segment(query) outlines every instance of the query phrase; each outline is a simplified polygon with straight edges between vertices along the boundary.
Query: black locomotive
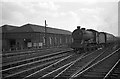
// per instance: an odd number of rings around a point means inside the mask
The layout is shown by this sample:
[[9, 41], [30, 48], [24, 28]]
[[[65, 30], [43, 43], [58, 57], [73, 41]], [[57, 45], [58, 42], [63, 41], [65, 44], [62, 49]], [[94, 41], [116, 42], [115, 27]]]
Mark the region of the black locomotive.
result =
[[116, 41], [116, 37], [114, 35], [107, 33], [103, 32], [99, 32], [95, 30], [91, 29], [87, 29], [87, 30], [84, 28], [80, 28], [80, 26], [77, 26], [77, 30], [76, 28], [72, 33], [73, 43], [72, 41], [71, 48], [72, 48], [77, 51], [86, 52], [84, 51], [94, 50], [98, 48], [106, 46], [107, 44], [111, 44], [114, 43], [115, 39]]

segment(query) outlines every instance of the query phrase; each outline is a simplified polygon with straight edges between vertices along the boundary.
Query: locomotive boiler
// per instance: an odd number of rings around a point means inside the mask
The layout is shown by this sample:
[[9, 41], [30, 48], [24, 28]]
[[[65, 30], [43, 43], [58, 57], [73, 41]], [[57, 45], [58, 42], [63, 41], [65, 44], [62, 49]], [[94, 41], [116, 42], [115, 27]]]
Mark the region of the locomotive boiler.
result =
[[72, 36], [74, 40], [74, 41], [79, 40], [79, 41], [92, 39], [94, 38], [94, 36], [93, 32], [89, 31], [86, 31], [85, 28], [80, 29], [79, 25], [76, 30], [73, 31]]
[[96, 44], [99, 42], [97, 42], [98, 40], [98, 32], [92, 29], [87, 29], [87, 30], [84, 28], [80, 28], [80, 26], [78, 26], [77, 29], [75, 29], [72, 33], [73, 42], [71, 46], [72, 48], [76, 50], [80, 50], [83, 51], [88, 50]]

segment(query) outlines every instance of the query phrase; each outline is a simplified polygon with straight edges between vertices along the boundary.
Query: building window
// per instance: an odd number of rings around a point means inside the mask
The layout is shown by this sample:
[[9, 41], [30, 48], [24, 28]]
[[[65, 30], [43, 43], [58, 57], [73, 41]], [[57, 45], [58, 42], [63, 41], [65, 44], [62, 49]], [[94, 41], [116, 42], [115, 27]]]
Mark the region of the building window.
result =
[[62, 44], [62, 41], [60, 37], [60, 44]]
[[43, 37], [43, 42], [45, 45], [45, 37]]
[[55, 36], [55, 44], [57, 44], [57, 38]]
[[50, 46], [52, 43], [52, 37], [49, 37], [50, 42]]
[[33, 43], [33, 46], [36, 47], [37, 47], [37, 43]]
[[66, 38], [66, 44], [67, 42], [67, 36]]

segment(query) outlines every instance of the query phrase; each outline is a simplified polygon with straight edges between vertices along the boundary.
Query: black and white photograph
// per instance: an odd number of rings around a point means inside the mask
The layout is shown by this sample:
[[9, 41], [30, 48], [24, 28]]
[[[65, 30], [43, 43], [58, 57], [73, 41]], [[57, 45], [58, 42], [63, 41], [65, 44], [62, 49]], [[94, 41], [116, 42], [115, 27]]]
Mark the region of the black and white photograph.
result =
[[120, 0], [0, 0], [0, 79], [120, 79]]

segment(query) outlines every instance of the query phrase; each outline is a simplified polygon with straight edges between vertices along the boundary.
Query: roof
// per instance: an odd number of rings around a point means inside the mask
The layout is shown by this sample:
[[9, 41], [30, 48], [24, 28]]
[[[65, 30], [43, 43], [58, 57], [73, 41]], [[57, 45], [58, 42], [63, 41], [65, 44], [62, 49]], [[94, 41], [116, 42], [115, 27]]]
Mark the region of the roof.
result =
[[93, 29], [87, 29], [87, 31], [90, 31], [99, 32]]
[[[8, 32], [45, 32], [45, 26], [38, 25], [30, 24], [26, 24], [22, 26], [17, 28], [13, 29], [10, 31]], [[71, 32], [67, 30], [58, 29], [56, 28], [46, 27], [47, 31], [47, 33], [61, 34], [66, 34], [71, 35]]]
[[8, 32], [16, 28], [19, 28], [16, 26], [8, 25], [4, 25], [0, 27], [0, 33]]

